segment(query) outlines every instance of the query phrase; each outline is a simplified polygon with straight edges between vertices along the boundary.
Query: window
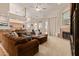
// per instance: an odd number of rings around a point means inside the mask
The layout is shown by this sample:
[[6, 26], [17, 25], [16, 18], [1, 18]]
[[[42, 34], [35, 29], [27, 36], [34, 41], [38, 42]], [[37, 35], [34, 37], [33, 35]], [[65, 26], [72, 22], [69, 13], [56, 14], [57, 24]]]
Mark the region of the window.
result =
[[69, 10], [63, 13], [63, 25], [69, 25], [70, 23], [70, 11]]
[[30, 18], [27, 18], [26, 23], [26, 27], [28, 30], [31, 26], [31, 22]]
[[45, 23], [45, 28], [47, 31], [48, 24], [47, 20]]
[[0, 29], [8, 29], [9, 27], [9, 21], [8, 16], [6, 16], [0, 15]]
[[39, 25], [39, 29], [43, 28], [42, 27], [42, 23], [40, 21]]
[[37, 30], [38, 28], [37, 27], [37, 23], [34, 23], [34, 29]]
[[48, 27], [48, 21], [46, 21], [45, 24], [45, 29], [47, 35]]

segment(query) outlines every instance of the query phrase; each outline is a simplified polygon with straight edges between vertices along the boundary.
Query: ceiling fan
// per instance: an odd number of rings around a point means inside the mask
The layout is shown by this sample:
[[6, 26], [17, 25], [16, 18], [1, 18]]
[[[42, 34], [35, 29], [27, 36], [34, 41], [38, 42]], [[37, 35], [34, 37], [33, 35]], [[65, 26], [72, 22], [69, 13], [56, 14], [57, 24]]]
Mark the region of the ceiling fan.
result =
[[35, 9], [37, 10], [35, 11], [45, 10], [46, 8], [45, 7], [41, 8], [40, 9], [39, 5], [36, 5]]

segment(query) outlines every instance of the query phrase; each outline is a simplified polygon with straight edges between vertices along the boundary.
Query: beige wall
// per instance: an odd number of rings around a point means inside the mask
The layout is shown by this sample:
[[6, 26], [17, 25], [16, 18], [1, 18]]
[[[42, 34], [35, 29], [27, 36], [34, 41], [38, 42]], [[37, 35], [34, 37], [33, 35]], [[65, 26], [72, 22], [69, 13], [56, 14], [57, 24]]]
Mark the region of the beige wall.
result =
[[2, 14], [3, 15], [7, 14], [9, 10], [9, 4], [7, 3], [0, 3], [0, 16]]
[[0, 29], [8, 29], [9, 27], [9, 20], [8, 17], [9, 5], [8, 3], [0, 3], [0, 22], [6, 22], [8, 25], [8, 26], [0, 26]]

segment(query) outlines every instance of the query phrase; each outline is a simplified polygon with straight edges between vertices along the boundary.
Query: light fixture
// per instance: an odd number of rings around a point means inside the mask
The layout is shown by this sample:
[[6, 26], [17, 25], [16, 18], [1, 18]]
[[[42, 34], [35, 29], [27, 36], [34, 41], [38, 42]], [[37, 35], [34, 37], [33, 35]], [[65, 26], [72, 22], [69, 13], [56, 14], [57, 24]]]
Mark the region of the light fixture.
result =
[[30, 17], [27, 17], [27, 21], [30, 21]]
[[36, 8], [36, 11], [40, 11], [41, 9], [40, 8]]
[[28, 16], [26, 22], [30, 22], [31, 20], [30, 16], [29, 18]]
[[36, 26], [37, 26], [37, 23], [33, 24]]
[[47, 34], [47, 32], [44, 33]]
[[38, 6], [38, 4], [35, 8], [36, 11], [40, 11], [41, 10]]

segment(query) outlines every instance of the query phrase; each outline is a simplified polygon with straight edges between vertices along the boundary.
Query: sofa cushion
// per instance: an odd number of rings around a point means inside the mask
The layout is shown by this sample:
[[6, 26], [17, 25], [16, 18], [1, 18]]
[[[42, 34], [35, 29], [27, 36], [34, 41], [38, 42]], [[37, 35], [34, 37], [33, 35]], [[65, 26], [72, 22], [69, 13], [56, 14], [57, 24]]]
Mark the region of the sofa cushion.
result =
[[29, 41], [25, 39], [21, 40], [17, 40], [15, 44], [16, 45], [20, 44], [24, 44]]
[[13, 36], [18, 37], [18, 34], [16, 32], [12, 32]]

